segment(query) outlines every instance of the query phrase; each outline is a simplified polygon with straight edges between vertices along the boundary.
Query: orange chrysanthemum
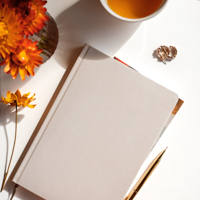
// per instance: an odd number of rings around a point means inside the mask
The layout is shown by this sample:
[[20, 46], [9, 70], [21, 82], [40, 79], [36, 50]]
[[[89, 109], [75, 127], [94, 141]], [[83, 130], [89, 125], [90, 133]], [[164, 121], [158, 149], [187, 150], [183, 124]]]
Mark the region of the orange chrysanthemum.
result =
[[13, 5], [16, 9], [18, 14], [19, 13], [20, 13], [23, 19], [23, 25], [25, 26], [24, 33], [26, 35], [32, 35], [36, 32], [39, 33], [42, 28], [46, 25], [45, 22], [49, 20], [49, 17], [45, 15], [46, 9], [47, 8], [43, 7], [47, 2], [48, 1], [38, 0], [20, 0], [22, 1], [13, 3]]
[[15, 50], [18, 44], [20, 44], [23, 37], [22, 35], [23, 27], [21, 23], [21, 20], [18, 14], [15, 14], [15, 9], [10, 9], [6, 3], [4, 6], [0, 3], [0, 57], [6, 58], [7, 54], [9, 54]]
[[10, 2], [10, 0], [1, 0], [1, 3], [3, 7], [5, 4], [9, 4]]
[[4, 104], [8, 104], [12, 106], [15, 106], [17, 104], [18, 107], [22, 106], [25, 107], [33, 108], [37, 105], [31, 105], [29, 104], [37, 98], [34, 98], [35, 94], [29, 98], [28, 97], [30, 94], [30, 92], [26, 94], [23, 95], [23, 97], [18, 89], [15, 93], [11, 93], [9, 90], [7, 93], [7, 98], [2, 97], [2, 101], [1, 99], [0, 102], [3, 102]]
[[25, 80], [25, 75], [30, 76], [30, 73], [33, 77], [34, 75], [34, 71], [35, 67], [37, 67], [41, 64], [43, 63], [40, 54], [43, 50], [42, 49], [38, 49], [36, 45], [37, 45], [37, 41], [35, 42], [31, 42], [33, 41], [27, 38], [29, 37], [26, 37], [21, 45], [17, 47], [16, 51], [7, 56], [7, 58], [0, 63], [0, 66], [6, 64], [4, 71], [5, 72], [8, 74], [10, 73], [14, 80], [17, 76], [19, 72], [20, 75], [22, 80]]

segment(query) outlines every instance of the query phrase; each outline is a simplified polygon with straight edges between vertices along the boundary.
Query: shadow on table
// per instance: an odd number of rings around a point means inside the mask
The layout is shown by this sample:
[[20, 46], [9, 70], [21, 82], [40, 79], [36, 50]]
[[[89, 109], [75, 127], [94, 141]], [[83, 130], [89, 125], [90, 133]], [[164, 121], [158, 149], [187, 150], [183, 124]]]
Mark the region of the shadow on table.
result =
[[[26, 154], [35, 138], [43, 123], [53, 104], [62, 87], [70, 72], [73, 66], [72, 64], [70, 67], [69, 65], [65, 72], [53, 95], [43, 114], [31, 136], [24, 150], [21, 155], [12, 172], [8, 179], [4, 188], [4, 190], [8, 192], [10, 196], [12, 193], [15, 185], [16, 184], [12, 182], [14, 176], [23, 160]], [[36, 195], [21, 187], [20, 186], [15, 195], [18, 198], [22, 200], [43, 200], [42, 198]], [[22, 117], [21, 118], [22, 120]]]
[[59, 40], [57, 48], [54, 57], [59, 64], [66, 69], [70, 63], [74, 63], [80, 52], [84, 44], [86, 43], [108, 55], [112, 57], [130, 38], [138, 28], [142, 22], [135, 23], [127, 22], [120, 20], [116, 18], [111, 15], [104, 9], [99, 0], [81, 0], [76, 3], [64, 11], [55, 19], [58, 27], [59, 33]]
[[[5, 159], [1, 161], [5, 164], [2, 164], [6, 167], [4, 167], [4, 171], [0, 172], [2, 173], [2, 175], [6, 172], [8, 165], [9, 160], [10, 162], [10, 155], [8, 155], [9, 149], [12, 150], [13, 144], [12, 142], [10, 145], [8, 138], [8, 136], [9, 134], [13, 136], [13, 140], [14, 142], [15, 126], [15, 106], [9, 106], [1, 103], [0, 106], [0, 126], [2, 126], [4, 131], [0, 133], [3, 134], [4, 134], [6, 145], [5, 155], [1, 155], [6, 158]], [[17, 123], [20, 123], [22, 119], [23, 121], [24, 115], [20, 114], [20, 112], [23, 108], [22, 107], [18, 109], [18, 118]], [[7, 128], [6, 130], [6, 125], [10, 123], [13, 123], [13, 128], [11, 133], [8, 133]], [[12, 193], [13, 184], [11, 184], [7, 191], [9, 192], [7, 193]], [[2, 181], [1, 179], [0, 185], [2, 185]]]
[[[19, 73], [15, 80], [12, 78], [11, 74], [7, 74], [3, 71], [4, 67], [5, 66], [1, 66], [0, 69], [1, 70], [0, 75], [0, 96], [6, 97], [7, 91], [10, 91], [11, 93], [15, 93], [18, 88], [19, 90], [35, 77], [33, 76], [28, 77], [27, 75], [24, 81], [22, 81], [20, 76]], [[44, 67], [41, 65], [40, 67], [36, 67], [34, 71], [36, 76], [41, 67]]]
[[[75, 4], [70, 7], [62, 13], [56, 18], [56, 22], [59, 30], [59, 42], [56, 50], [54, 56], [55, 60], [63, 67], [67, 69], [57, 88], [54, 94], [34, 131], [19, 160], [16, 165], [7, 182], [4, 189], [10, 194], [12, 194], [14, 186], [15, 185], [12, 180], [16, 172], [28, 150], [30, 146], [35, 138], [47, 115], [66, 79], [67, 78], [72, 67], [83, 47], [85, 43], [86, 43], [101, 51], [110, 56], [113, 56], [128, 40], [134, 33], [140, 25], [142, 23], [131, 23], [122, 21], [115, 18], [105, 11], [101, 4], [98, 0], [80, 0]], [[16, 193], [16, 197], [23, 200], [41, 200], [43, 199], [35, 195], [20, 187]], [[19, 82], [18, 88], [20, 88], [21, 84], [26, 82]], [[8, 85], [10, 82], [8, 79]]]
[[[9, 154], [8, 156], [8, 150], [11, 149], [12, 151], [13, 144], [9, 144], [8, 135], [13, 135], [13, 139], [14, 141], [15, 127], [14, 129], [16, 120], [15, 117], [16, 113], [15, 112], [15, 106], [11, 106], [7, 105], [1, 103], [0, 106], [0, 112], [1, 110], [0, 117], [0, 126], [2, 126], [4, 131], [0, 133], [5, 135], [6, 146], [5, 161], [2, 161], [5, 163], [5, 167], [7, 166], [10, 156]], [[18, 116], [17, 123], [20, 123], [24, 117], [24, 115], [20, 114], [20, 112], [23, 108], [22, 107], [18, 109]], [[8, 123], [13, 123], [13, 131], [12, 133], [8, 133], [7, 128], [6, 130], [6, 125], [10, 124]], [[6, 167], [4, 170], [5, 173], [6, 169]]]

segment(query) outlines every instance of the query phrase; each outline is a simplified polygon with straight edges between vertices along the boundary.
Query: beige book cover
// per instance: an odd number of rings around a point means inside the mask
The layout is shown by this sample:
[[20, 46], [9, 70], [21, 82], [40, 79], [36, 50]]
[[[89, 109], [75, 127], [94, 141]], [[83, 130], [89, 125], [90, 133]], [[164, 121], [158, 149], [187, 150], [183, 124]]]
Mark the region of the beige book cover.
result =
[[14, 182], [47, 200], [61, 200], [65, 199], [76, 200], [123, 200], [129, 188], [141, 166], [153, 147], [178, 101], [178, 96], [173, 92], [145, 77], [136, 71], [90, 47], [86, 45], [76, 62], [47, 117], [15, 176], [13, 180]]

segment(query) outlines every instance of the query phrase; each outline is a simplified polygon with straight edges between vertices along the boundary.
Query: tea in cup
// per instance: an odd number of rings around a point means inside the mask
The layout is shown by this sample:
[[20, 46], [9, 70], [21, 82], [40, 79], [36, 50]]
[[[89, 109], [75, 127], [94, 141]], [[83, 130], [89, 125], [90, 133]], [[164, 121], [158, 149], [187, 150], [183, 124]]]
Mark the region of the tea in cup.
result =
[[167, 0], [100, 0], [105, 9], [112, 15], [118, 18], [119, 19], [132, 22], [137, 22], [146, 20], [151, 18], [157, 15], [163, 8], [166, 4]]

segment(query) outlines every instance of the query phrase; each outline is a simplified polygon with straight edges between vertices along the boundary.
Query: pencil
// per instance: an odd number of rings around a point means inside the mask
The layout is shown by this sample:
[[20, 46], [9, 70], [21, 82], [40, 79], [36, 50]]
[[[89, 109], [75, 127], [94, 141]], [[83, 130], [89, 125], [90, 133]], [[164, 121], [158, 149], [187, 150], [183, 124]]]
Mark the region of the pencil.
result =
[[159, 153], [149, 165], [142, 175], [136, 183], [131, 191], [125, 199], [126, 200], [132, 200], [137, 194], [143, 185], [149, 177], [151, 174], [155, 169], [161, 160], [161, 159], [163, 156], [167, 148], [165, 149]]

